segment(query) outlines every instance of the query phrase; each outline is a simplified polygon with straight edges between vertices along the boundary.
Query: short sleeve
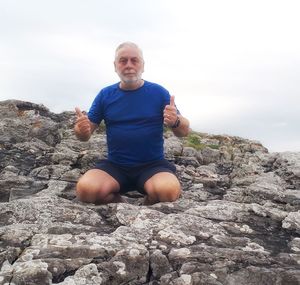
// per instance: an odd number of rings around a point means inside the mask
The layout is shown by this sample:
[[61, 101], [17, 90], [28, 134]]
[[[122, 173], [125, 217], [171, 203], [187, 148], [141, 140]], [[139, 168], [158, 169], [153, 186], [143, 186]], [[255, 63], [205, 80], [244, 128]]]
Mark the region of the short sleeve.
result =
[[89, 110], [88, 115], [89, 120], [94, 123], [99, 125], [103, 119], [103, 95], [101, 91], [100, 91], [98, 95], [95, 98]]

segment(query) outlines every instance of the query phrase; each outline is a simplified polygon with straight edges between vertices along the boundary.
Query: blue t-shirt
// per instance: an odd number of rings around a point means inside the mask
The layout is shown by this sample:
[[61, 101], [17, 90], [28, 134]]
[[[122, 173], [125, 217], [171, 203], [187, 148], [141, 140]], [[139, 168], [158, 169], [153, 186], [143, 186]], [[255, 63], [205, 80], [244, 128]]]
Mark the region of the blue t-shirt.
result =
[[137, 166], [141, 164], [153, 161], [164, 159], [163, 138], [163, 111], [166, 105], [170, 104], [170, 95], [168, 91], [160, 85], [146, 81], [144, 81], [144, 85], [136, 90], [124, 90], [119, 88], [119, 83], [109, 86], [101, 90], [93, 102], [88, 114], [90, 121], [98, 125], [103, 119], [106, 127], [108, 154], [108, 160], [121, 165], [130, 166]]

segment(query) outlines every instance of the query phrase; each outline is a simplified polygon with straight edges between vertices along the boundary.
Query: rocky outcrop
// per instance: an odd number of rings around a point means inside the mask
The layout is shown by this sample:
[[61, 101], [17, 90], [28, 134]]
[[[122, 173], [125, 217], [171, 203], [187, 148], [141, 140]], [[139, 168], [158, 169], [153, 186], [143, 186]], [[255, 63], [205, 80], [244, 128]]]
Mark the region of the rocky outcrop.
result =
[[100, 284], [112, 284], [187, 285], [194, 284], [217, 285], [300, 284], [300, 153], [269, 153], [260, 143], [235, 137], [194, 133], [187, 139], [176, 138], [169, 132], [165, 132], [165, 150], [167, 158], [175, 162], [183, 190], [181, 198], [173, 203], [160, 203], [150, 206], [142, 205], [143, 197], [136, 192], [128, 193], [128, 203], [101, 205], [85, 204], [76, 200], [74, 191], [76, 182], [80, 175], [93, 166], [94, 161], [106, 156], [105, 132], [100, 128], [89, 142], [79, 142], [74, 136], [72, 129], [75, 117], [73, 112], [58, 114], [51, 113], [46, 107], [22, 101], [5, 101], [0, 104], [0, 284], [59, 284], [63, 285]]

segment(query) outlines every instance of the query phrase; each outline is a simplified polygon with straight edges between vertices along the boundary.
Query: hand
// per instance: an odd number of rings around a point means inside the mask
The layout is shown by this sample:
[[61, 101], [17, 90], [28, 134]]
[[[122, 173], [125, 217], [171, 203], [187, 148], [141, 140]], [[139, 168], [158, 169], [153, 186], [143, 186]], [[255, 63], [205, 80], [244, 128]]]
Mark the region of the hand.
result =
[[91, 125], [89, 120], [87, 116], [77, 107], [75, 109], [77, 118], [76, 119], [75, 128], [75, 132], [78, 137], [78, 138], [82, 139], [89, 138], [91, 134]]
[[164, 124], [169, 127], [172, 127], [175, 123], [177, 119], [177, 109], [175, 105], [175, 96], [171, 96], [170, 99], [170, 104], [165, 106], [164, 112], [163, 117], [164, 115]]

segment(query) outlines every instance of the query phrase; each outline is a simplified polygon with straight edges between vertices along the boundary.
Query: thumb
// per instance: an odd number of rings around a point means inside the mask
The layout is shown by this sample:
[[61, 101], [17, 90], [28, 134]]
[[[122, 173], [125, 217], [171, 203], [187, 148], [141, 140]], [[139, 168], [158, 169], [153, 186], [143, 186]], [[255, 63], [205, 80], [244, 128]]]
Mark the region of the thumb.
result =
[[83, 116], [83, 114], [80, 109], [81, 108], [76, 107], [75, 109], [77, 117], [79, 118]]
[[172, 95], [170, 98], [170, 105], [175, 107], [175, 96]]

